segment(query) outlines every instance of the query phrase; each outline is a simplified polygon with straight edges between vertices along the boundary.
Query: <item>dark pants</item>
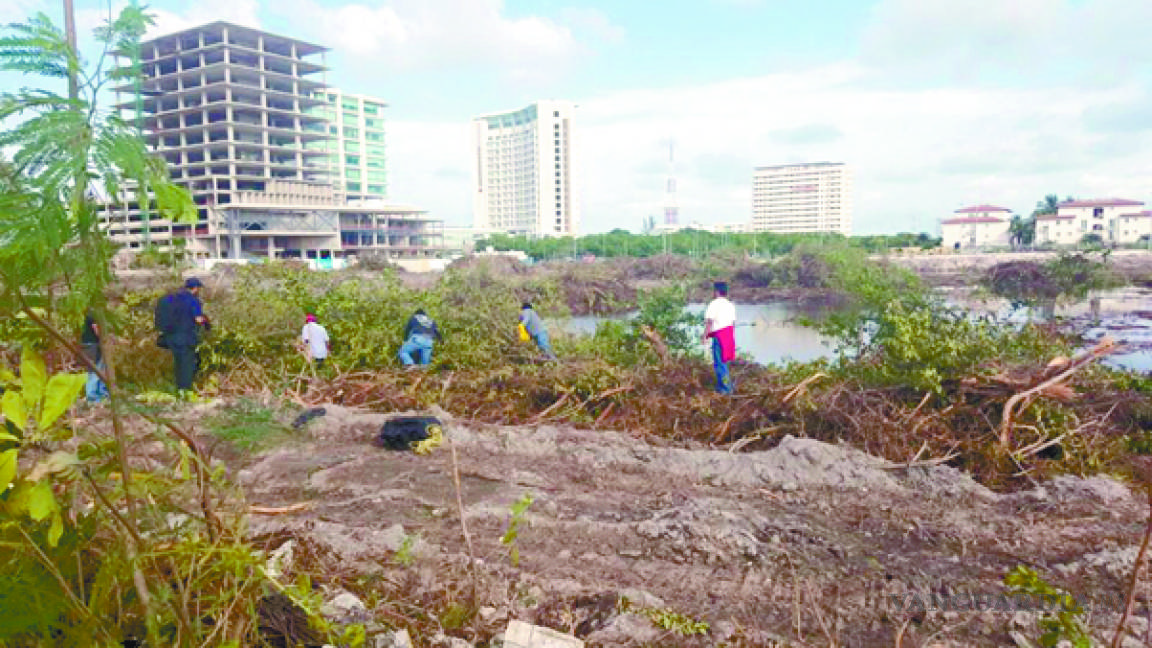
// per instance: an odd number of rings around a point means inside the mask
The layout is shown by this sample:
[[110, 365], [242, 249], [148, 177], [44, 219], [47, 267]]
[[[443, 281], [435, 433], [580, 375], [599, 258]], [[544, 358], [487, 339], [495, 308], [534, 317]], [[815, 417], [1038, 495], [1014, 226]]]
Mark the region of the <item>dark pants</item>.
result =
[[199, 357], [195, 346], [170, 344], [170, 349], [173, 355], [175, 382], [178, 390], [191, 390], [195, 376], [199, 368]]

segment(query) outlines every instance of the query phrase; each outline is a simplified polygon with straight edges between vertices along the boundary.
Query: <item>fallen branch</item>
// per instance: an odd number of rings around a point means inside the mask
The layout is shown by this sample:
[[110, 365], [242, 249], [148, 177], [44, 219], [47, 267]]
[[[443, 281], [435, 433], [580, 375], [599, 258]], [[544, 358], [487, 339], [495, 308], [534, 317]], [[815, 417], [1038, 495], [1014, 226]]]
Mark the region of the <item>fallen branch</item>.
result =
[[274, 507], [250, 506], [249, 511], [251, 514], [262, 515], [283, 515], [295, 513], [307, 510], [311, 508], [312, 502], [301, 502], [283, 507]]
[[662, 337], [656, 330], [646, 324], [641, 327], [641, 334], [651, 345], [658, 356], [662, 365], [668, 365], [671, 361], [671, 356], [667, 346]]
[[781, 402], [782, 404], [786, 404], [806, 390], [808, 386], [821, 378], [828, 377], [824, 372], [817, 372], [802, 381], [785, 395]]
[[545, 419], [550, 414], [561, 407], [568, 399], [571, 394], [566, 392], [564, 395], [551, 405], [531, 419], [531, 423], [539, 422]]
[[454, 442], [451, 436], [445, 435], [451, 452], [454, 486], [462, 531], [469, 557], [469, 570], [472, 582], [472, 602], [475, 603], [477, 591], [476, 560], [471, 537], [467, 525], [465, 511], [462, 496], [462, 487], [457, 454]]
[[1139, 577], [1152, 534], [1152, 489], [1145, 483], [1145, 488], [1148, 496], [1150, 512], [1141, 544], [1137, 554], [1130, 579], [1128, 591], [1125, 602], [1125, 606], [1111, 642], [1111, 648], [1118, 648], [1122, 646], [1125, 625], [1134, 605]]
[[1034, 396], [1066, 380], [1077, 371], [1103, 356], [1112, 352], [1116, 347], [1116, 343], [1110, 338], [1106, 337], [1094, 347], [1077, 356], [1064, 371], [1034, 387], [1014, 395], [1005, 404], [999, 438], [1000, 446], [1006, 450], [1010, 447], [1013, 418], [1017, 405], [1023, 401], [1028, 401]]

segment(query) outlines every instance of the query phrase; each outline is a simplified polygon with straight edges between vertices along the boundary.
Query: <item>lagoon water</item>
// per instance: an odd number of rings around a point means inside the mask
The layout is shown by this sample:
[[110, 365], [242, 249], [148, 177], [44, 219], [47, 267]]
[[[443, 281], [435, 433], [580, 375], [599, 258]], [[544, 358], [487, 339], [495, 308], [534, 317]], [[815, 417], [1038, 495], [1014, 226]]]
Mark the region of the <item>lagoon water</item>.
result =
[[[736, 304], [737, 315], [736, 344], [740, 353], [761, 364], [779, 364], [789, 360], [808, 361], [831, 355], [835, 351], [830, 343], [812, 328], [802, 325], [799, 320], [804, 317], [819, 317], [820, 309], [801, 311], [794, 302], [776, 302], [765, 304]], [[618, 315], [609, 317], [591, 316], [573, 317], [561, 325], [564, 329], [573, 333], [593, 334], [598, 323], [607, 320], [626, 320], [630, 315]], [[686, 310], [701, 318], [701, 328], [697, 333], [702, 332], [702, 321], [705, 304], [690, 304]]]
[[[738, 322], [736, 337], [738, 352], [761, 364], [779, 364], [789, 361], [808, 361], [833, 355], [835, 351], [831, 341], [824, 338], [816, 330], [801, 323], [804, 319], [817, 319], [830, 309], [826, 306], [802, 307], [794, 302], [779, 301], [765, 304], [736, 304]], [[1128, 288], [1102, 293], [1102, 319], [1099, 326], [1085, 327], [1084, 337], [1091, 342], [1108, 335], [1126, 347], [1124, 352], [1109, 357], [1105, 362], [1114, 366], [1142, 371], [1152, 371], [1152, 314], [1152, 290], [1137, 288]], [[609, 320], [627, 320], [630, 314], [612, 316], [588, 316], [574, 317], [559, 324], [561, 328], [572, 333], [593, 334], [599, 322]], [[966, 304], [975, 311], [992, 312], [998, 316], [1019, 321], [1027, 315], [1020, 312], [1012, 313], [1002, 305], [992, 307]], [[1088, 309], [1087, 303], [1057, 308], [1057, 315], [1086, 320]], [[704, 304], [690, 304], [687, 311], [701, 317], [701, 330]]]

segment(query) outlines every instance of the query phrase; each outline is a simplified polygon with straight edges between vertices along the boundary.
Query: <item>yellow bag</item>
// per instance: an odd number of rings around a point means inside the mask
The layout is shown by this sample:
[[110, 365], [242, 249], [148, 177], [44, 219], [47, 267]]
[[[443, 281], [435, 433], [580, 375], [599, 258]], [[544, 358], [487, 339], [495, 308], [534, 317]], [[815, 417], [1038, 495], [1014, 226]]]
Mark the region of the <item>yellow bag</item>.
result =
[[526, 342], [530, 341], [531, 337], [526, 328], [523, 322], [520, 322], [518, 326], [519, 337], [521, 341]]

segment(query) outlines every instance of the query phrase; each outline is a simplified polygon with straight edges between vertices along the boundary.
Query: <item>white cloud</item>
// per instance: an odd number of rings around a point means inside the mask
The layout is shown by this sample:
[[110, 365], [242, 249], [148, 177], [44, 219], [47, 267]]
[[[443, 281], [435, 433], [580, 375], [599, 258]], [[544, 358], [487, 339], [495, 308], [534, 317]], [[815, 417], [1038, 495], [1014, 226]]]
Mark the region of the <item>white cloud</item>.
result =
[[152, 13], [156, 14], [156, 24], [145, 37], [148, 38], [178, 31], [211, 22], [223, 21], [260, 29], [262, 23], [259, 17], [260, 3], [256, 0], [200, 0], [184, 5], [180, 12], [152, 9]]
[[588, 33], [591, 39], [620, 38], [621, 32], [602, 14], [592, 10], [562, 11], [560, 21], [535, 15], [515, 17], [508, 14], [501, 0], [378, 0], [374, 2], [354, 2], [333, 7], [322, 7], [314, 0], [290, 0], [290, 16], [301, 16], [296, 26], [315, 40], [329, 44], [345, 53], [347, 64], [404, 72], [412, 71], [496, 67], [512, 78], [528, 79], [555, 75], [558, 68], [569, 65], [582, 51], [581, 33]]
[[[1104, 91], [1080, 92], [1076, 86], [1028, 89], [881, 89], [875, 72], [855, 65], [834, 67], [687, 87], [621, 92], [580, 101], [576, 125], [585, 184], [583, 194], [585, 232], [622, 227], [637, 229], [645, 216], [658, 214], [662, 208], [669, 136], [676, 140], [677, 171], [682, 221], [745, 222], [750, 214], [752, 169], [757, 165], [820, 160], [848, 162], [856, 170], [855, 221], [859, 234], [917, 228], [933, 231], [938, 220], [964, 205], [990, 201], [1026, 213], [1044, 194], [1146, 198], [1147, 178], [1152, 176], [1152, 161], [1139, 153], [1152, 141], [1152, 133], [1098, 132], [1089, 116], [1143, 95], [1131, 84]], [[406, 134], [407, 124], [393, 124], [395, 197], [423, 206], [454, 222], [468, 222], [471, 209], [466, 125], [422, 125]]]
[[[962, 2], [935, 2], [920, 0], [882, 0], [875, 5], [861, 39], [863, 61], [922, 76], [914, 79], [965, 83], [1011, 73], [1042, 76], [1045, 80], [1079, 78], [1088, 81], [1109, 83], [1138, 68], [1152, 63], [1152, 53], [1144, 44], [1147, 26], [1152, 20], [1152, 4], [1146, 0], [966, 0]], [[1035, 78], [1013, 77], [1016, 84], [1032, 83]]]

